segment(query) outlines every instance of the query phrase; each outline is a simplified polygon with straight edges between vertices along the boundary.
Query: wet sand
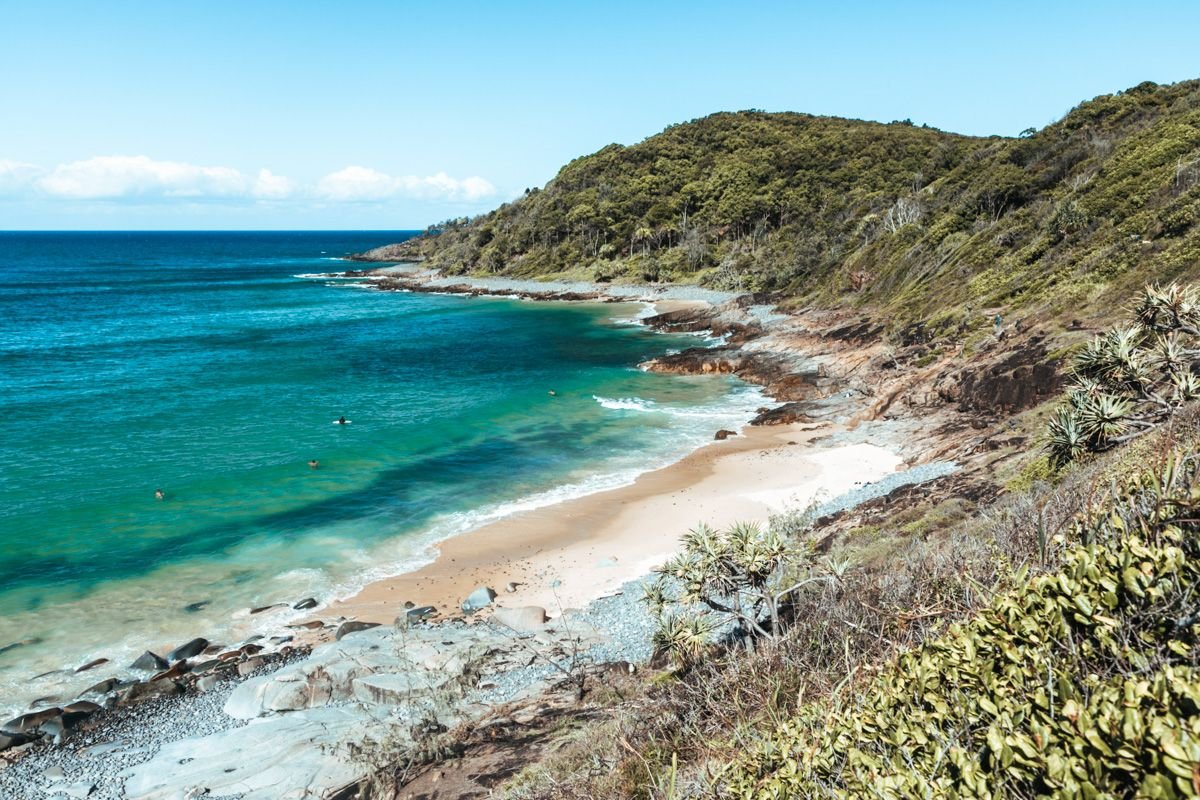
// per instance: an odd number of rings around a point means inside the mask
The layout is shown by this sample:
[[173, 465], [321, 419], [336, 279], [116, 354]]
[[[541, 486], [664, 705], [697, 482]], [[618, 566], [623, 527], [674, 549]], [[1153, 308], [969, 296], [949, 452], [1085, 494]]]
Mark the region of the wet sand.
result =
[[[388, 624], [404, 612], [404, 602], [436, 606], [442, 617], [460, 614], [459, 605], [477, 586], [490, 586], [498, 592], [497, 606], [544, 606], [552, 617], [617, 590], [624, 582], [643, 576], [676, 552], [681, 535], [700, 522], [719, 528], [738, 521], [766, 522], [769, 515], [785, 508], [803, 508], [815, 497], [833, 497], [895, 471], [902, 463], [894, 451], [870, 444], [837, 444], [823, 440], [836, 429], [829, 425], [789, 425], [743, 429], [742, 435], [707, 445], [674, 464], [640, 476], [634, 484], [516, 515], [440, 543], [436, 560], [419, 570], [372, 583], [356, 595], [326, 607], [322, 616], [336, 615]], [[513, 593], [504, 591], [509, 582], [519, 584]]]

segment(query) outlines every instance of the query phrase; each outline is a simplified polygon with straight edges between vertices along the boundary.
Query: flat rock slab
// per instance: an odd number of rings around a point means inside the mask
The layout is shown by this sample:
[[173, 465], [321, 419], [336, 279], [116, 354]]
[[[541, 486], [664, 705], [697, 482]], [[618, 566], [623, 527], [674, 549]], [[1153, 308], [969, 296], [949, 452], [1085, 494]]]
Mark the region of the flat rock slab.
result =
[[124, 772], [126, 797], [130, 800], [181, 800], [185, 797], [236, 796], [249, 800], [297, 800], [322, 797], [331, 790], [362, 777], [365, 768], [348, 760], [343, 744], [360, 739], [363, 729], [383, 724], [361, 710], [349, 708], [319, 708], [255, 720], [243, 727], [164, 745], [153, 758]]

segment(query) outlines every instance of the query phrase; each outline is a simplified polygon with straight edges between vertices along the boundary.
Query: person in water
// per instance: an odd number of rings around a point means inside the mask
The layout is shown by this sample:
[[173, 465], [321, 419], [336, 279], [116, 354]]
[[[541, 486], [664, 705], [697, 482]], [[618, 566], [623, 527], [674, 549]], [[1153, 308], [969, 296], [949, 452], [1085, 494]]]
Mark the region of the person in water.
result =
[[337, 419], [337, 424], [343, 425], [347, 424], [347, 420], [344, 416], [340, 416], [338, 420]]
[[312, 469], [316, 470], [319, 466], [319, 462], [315, 459], [312, 459], [308, 461], [308, 466]]
[[165, 495], [164, 491], [160, 488], [156, 488], [155, 493], [155, 499], [161, 501], [165, 499]]

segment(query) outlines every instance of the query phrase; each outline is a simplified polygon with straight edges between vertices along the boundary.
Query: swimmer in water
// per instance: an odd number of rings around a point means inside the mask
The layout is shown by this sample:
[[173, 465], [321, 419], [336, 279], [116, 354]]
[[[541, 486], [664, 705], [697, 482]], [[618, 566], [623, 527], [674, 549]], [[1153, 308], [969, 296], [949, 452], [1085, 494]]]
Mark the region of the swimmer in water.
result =
[[316, 470], [319, 466], [319, 462], [315, 459], [312, 459], [308, 461], [308, 466], [312, 469]]
[[338, 420], [337, 419], [337, 424], [343, 425], [347, 424], [347, 420], [344, 416], [340, 416]]
[[155, 499], [161, 501], [165, 499], [165, 494], [161, 488], [156, 488], [155, 493]]

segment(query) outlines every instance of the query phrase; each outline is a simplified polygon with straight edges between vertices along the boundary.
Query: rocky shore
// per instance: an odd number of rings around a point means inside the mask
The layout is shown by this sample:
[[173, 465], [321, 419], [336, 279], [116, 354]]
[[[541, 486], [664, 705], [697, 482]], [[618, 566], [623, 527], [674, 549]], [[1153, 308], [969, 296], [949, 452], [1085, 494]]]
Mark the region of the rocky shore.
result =
[[[434, 731], [483, 718], [505, 704], [526, 701], [554, 687], [630, 671], [650, 657], [651, 621], [637, 600], [638, 584], [548, 621], [545, 608], [513, 605], [521, 596], [487, 590], [484, 601], [430, 620], [420, 605], [403, 612], [391, 625], [312, 619], [294, 641], [248, 642], [228, 649], [192, 642], [138, 682], [106, 681], [75, 698], [52, 698], [4, 725], [0, 747], [0, 797], [221, 798], [333, 797], [362, 778], [382, 754], [396, 755]], [[712, 346], [692, 348], [643, 364], [649, 370], [687, 374], [732, 374], [763, 387], [779, 404], [762, 408], [749, 424], [831, 426], [857, 442], [883, 436], [903, 442], [909, 469], [846, 493], [822, 508], [822, 514], [843, 515], [858, 506], [905, 497], [915, 483], [936, 486], [960, 466], [956, 480], [983, 480], [988, 459], [1008, 441], [989, 421], [988, 396], [1006, 403], [1031, 403], [1053, 388], [1055, 377], [1022, 372], [1026, 364], [1012, 348], [964, 365], [919, 343], [888, 345], [870, 319], [846, 311], [778, 315], [763, 298], [689, 287], [654, 287], [450, 278], [409, 265], [321, 276], [356, 280], [381, 290], [656, 304], [643, 323], [660, 330], [702, 333], [713, 338]], [[917, 417], [922, 431], [936, 431], [923, 440], [915, 437]], [[714, 437], [722, 441], [738, 432], [719, 431]]]

